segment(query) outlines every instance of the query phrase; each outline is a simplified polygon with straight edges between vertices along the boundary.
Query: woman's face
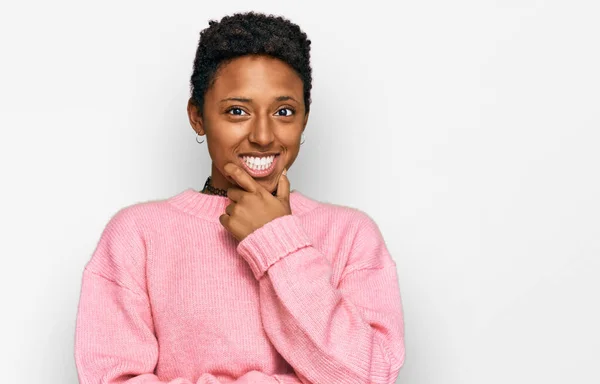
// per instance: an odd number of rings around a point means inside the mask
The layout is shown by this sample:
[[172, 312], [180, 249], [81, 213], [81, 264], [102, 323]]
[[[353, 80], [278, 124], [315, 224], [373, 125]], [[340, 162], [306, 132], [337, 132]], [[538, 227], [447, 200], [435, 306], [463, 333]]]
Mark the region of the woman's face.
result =
[[[225, 189], [236, 185], [235, 181], [225, 174], [224, 167], [230, 161], [247, 171], [256, 181], [270, 192], [275, 191], [280, 176], [284, 168], [289, 169], [298, 155], [301, 135], [305, 127], [308, 117], [305, 111], [302, 80], [291, 67], [281, 60], [265, 56], [252, 55], [236, 58], [220, 67], [216, 74], [214, 83], [205, 94], [203, 117], [200, 116], [196, 107], [190, 100], [188, 104], [188, 113], [191, 125], [199, 135], [206, 135], [206, 141], [212, 162], [212, 182], [215, 187]], [[268, 162], [275, 155], [272, 165]]]

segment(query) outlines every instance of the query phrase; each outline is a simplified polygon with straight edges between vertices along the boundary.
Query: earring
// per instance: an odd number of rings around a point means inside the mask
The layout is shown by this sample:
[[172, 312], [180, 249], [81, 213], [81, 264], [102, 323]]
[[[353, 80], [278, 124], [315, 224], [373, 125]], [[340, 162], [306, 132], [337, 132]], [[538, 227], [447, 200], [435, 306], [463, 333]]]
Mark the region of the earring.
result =
[[303, 144], [305, 140], [304, 135], [304, 131], [301, 136], [301, 141], [300, 145], [301, 145]]
[[205, 140], [203, 139], [202, 141], [198, 141], [198, 140], [200, 136], [201, 135], [197, 134], [196, 139], [197, 143], [202, 144]]

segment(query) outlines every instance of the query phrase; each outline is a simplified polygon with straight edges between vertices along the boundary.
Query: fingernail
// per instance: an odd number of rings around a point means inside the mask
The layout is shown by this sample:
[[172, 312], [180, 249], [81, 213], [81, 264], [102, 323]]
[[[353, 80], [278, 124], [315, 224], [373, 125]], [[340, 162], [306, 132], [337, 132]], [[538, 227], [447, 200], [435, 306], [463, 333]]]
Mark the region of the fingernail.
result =
[[285, 167], [282, 173], [283, 175], [287, 175], [287, 170]]

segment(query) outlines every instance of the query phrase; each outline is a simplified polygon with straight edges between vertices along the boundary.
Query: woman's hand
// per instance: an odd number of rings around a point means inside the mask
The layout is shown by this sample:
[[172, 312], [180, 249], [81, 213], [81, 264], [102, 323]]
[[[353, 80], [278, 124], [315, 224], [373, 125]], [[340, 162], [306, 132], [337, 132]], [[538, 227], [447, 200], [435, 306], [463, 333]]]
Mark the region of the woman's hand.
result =
[[226, 207], [226, 213], [219, 217], [221, 224], [237, 239], [241, 241], [252, 232], [269, 222], [279, 217], [292, 214], [289, 200], [290, 186], [285, 169], [280, 177], [277, 189], [277, 196], [274, 196], [257, 182], [243, 169], [232, 163], [227, 163], [224, 168], [225, 172], [242, 188], [234, 187], [228, 189], [227, 194], [232, 203]]

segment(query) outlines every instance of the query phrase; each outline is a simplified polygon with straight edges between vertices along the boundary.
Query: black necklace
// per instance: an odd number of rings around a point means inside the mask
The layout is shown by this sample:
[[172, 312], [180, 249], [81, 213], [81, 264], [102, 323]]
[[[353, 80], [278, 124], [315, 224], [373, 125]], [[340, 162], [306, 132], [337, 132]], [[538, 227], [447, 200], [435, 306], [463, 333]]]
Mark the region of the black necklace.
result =
[[[209, 194], [218, 195], [222, 196], [227, 197], [227, 190], [217, 188], [211, 185], [211, 176], [208, 176], [203, 189], [199, 192]], [[274, 196], [278, 195], [276, 190], [271, 193]]]

